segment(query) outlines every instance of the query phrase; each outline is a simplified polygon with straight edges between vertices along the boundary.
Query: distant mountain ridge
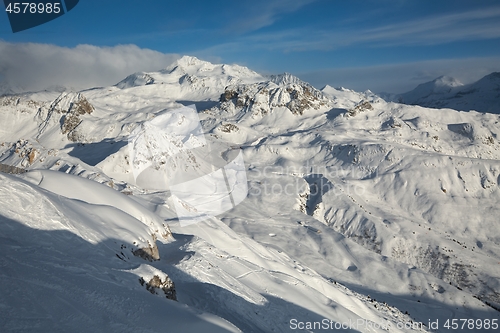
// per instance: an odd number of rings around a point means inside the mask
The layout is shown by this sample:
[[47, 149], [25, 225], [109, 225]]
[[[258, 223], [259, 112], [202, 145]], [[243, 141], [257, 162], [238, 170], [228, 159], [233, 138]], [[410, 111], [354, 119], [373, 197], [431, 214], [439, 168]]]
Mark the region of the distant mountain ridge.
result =
[[494, 72], [471, 84], [464, 84], [454, 78], [446, 76], [442, 76], [428, 82], [419, 85], [414, 89], [408, 92], [390, 97], [384, 95], [385, 99], [406, 104], [435, 108], [449, 108], [461, 111], [468, 111], [473, 110], [481, 112], [500, 114], [500, 72]]

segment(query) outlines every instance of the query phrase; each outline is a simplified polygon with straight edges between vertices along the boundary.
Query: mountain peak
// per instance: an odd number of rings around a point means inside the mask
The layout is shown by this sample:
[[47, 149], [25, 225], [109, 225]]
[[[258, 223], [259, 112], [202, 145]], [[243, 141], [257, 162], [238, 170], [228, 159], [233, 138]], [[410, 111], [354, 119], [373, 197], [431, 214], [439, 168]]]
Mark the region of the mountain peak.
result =
[[169, 94], [172, 98], [192, 100], [216, 100], [227, 86], [240, 84], [260, 82], [265, 79], [259, 74], [245, 67], [239, 65], [215, 64], [197, 58], [192, 56], [183, 56], [164, 69], [156, 72], [141, 72], [130, 75], [115, 86], [121, 89], [137, 87], [151, 86], [147, 90], [151, 94], [157, 94], [159, 89], [160, 91], [168, 90]]
[[454, 78], [449, 76], [443, 75], [431, 81], [436, 86], [440, 86], [453, 87], [462, 86], [463, 84], [458, 80]]
[[431, 81], [420, 84], [414, 89], [408, 92], [399, 95], [399, 99], [405, 103], [414, 104], [419, 104], [419, 100], [427, 98], [431, 96], [447, 94], [451, 93], [455, 88], [463, 86], [463, 83], [452, 77], [448, 76], [441, 76]]
[[286, 73], [275, 75], [271, 75], [269, 81], [274, 83], [278, 85], [285, 85], [292, 84], [305, 85], [309, 86], [309, 84], [303, 81], [297, 77], [289, 73], [285, 72]]
[[201, 60], [196, 57], [192, 56], [185, 55], [180, 58], [173, 63], [168, 67], [166, 68], [170, 68], [172, 69], [178, 66], [183, 68], [192, 67], [212, 66], [214, 66], [213, 64], [207, 61]]

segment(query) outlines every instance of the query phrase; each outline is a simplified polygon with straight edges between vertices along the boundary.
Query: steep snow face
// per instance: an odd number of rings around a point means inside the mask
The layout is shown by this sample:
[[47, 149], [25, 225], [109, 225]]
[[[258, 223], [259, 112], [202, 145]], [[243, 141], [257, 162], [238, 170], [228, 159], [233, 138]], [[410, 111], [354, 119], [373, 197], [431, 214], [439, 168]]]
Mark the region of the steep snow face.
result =
[[444, 76], [438, 78], [434, 80], [420, 85], [412, 91], [395, 96], [393, 100], [399, 102], [427, 107], [440, 108], [449, 108], [466, 111], [473, 110], [492, 113], [500, 113], [500, 108], [498, 104], [500, 84], [500, 73], [491, 73], [474, 83], [465, 85], [453, 78]]
[[[44, 230], [67, 230], [74, 233], [90, 243], [95, 244], [115, 237], [128, 244], [133, 244], [129, 248], [130, 254], [147, 253], [147, 259], [159, 259], [156, 243], [157, 236], [166, 242], [171, 241], [172, 237], [169, 229], [143, 209], [137, 207], [131, 199], [121, 198], [122, 194], [97, 183], [74, 176], [70, 176], [63, 173], [50, 171], [35, 171], [21, 175], [25, 179], [34, 184], [43, 186], [30, 186], [24, 182], [15, 183], [10, 186], [2, 186], [4, 193], [3, 200], [7, 205], [9, 200], [6, 196], [9, 190], [13, 190], [12, 207], [3, 209], [3, 216], [16, 220], [20, 214], [19, 199], [14, 192], [20, 188], [24, 188], [32, 198], [36, 198], [35, 202], [25, 203], [24, 209], [36, 211], [37, 218], [29, 221], [27, 226]], [[70, 206], [73, 212], [66, 214], [54, 214], [51, 209], [47, 209], [53, 205], [63, 211], [65, 206]], [[47, 194], [48, 199], [43, 197], [41, 188], [50, 189], [52, 193], [65, 195], [58, 197], [53, 194]], [[104, 196], [107, 200], [98, 200]], [[7, 177], [2, 178], [7, 181]]]

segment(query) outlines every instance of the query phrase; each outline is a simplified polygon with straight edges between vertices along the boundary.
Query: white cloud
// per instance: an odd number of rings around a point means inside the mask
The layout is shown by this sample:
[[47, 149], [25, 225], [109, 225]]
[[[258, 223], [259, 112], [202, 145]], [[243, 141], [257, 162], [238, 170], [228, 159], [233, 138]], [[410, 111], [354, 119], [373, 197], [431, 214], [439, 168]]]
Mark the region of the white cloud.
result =
[[134, 45], [120, 45], [112, 47], [101, 47], [89, 45], [79, 45], [73, 48], [69, 48], [46, 44], [24, 43], [9, 43], [0, 41], [0, 83], [22, 88], [27, 91], [37, 91], [53, 86], [61, 86], [81, 89], [102, 86], [113, 85], [130, 74], [140, 71], [152, 71], [164, 68], [180, 57], [174, 54], [166, 54], [148, 49], [142, 49]]
[[[36, 91], [55, 86], [61, 86], [82, 89], [100, 86], [113, 85], [130, 74], [139, 71], [155, 71], [166, 67], [180, 57], [174, 54], [167, 54], [147, 49], [142, 49], [134, 45], [123, 45], [112, 47], [100, 47], [83, 44], [73, 48], [68, 48], [45, 44], [21, 43], [9, 43], [0, 41], [0, 87], [3, 82], [15, 87], [20, 87], [27, 91]], [[443, 75], [448, 75], [456, 78], [465, 83], [473, 82], [494, 71], [500, 71], [500, 57], [478, 57], [463, 59], [447, 59], [365, 67], [328, 69], [298, 73], [293, 73], [319, 88], [327, 84], [334, 86], [342, 86], [359, 91], [370, 89], [375, 92], [384, 92], [399, 93], [409, 91], [419, 84]]]
[[296, 74], [302, 79], [309, 82], [320, 89], [327, 84], [331, 86], [337, 87], [341, 86], [359, 91], [370, 90], [374, 92], [380, 92], [401, 93], [414, 89], [418, 84], [430, 81], [442, 75], [447, 75], [455, 78], [466, 84], [476, 81], [486, 75], [496, 71], [500, 71], [500, 57], [487, 57], [481, 58], [477, 58], [432, 60], [399, 64], [364, 67], [349, 68], [327, 69], [319, 71], [305, 72]]

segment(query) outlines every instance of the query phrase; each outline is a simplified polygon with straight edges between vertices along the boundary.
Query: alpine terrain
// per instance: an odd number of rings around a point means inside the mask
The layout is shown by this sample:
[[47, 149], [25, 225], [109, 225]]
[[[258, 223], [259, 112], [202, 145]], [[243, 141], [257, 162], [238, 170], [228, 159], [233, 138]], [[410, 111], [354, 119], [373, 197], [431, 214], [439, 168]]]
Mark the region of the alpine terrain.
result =
[[[113, 86], [79, 91], [49, 91], [4, 95], [0, 100], [0, 332], [318, 332], [332, 330], [352, 332], [447, 332], [453, 323], [460, 324], [452, 331], [496, 331], [500, 320], [500, 130], [498, 72], [467, 86], [445, 76], [398, 97], [401, 102], [423, 106], [387, 102], [369, 91], [363, 93], [328, 86], [320, 90], [290, 74], [264, 76], [242, 66], [213, 64], [187, 55], [159, 72], [135, 73]], [[172, 184], [179, 178], [171, 176], [165, 185], [154, 189], [142, 187], [131, 167], [150, 164], [158, 171], [205, 175], [215, 170], [202, 166], [204, 157], [219, 168], [232, 163], [238, 154], [244, 162], [246, 196], [217, 216], [187, 225], [179, 222]], [[185, 107], [197, 110], [203, 139], [193, 151], [161, 156], [130, 149], [130, 139], [136, 131]], [[177, 142], [173, 134], [158, 134], [145, 141], [145, 147], [154, 148], [159, 139], [178, 148], [193, 136]], [[209, 205], [217, 205], [209, 191], [198, 199]], [[231, 184], [231, 174], [226, 171], [226, 184]]]

